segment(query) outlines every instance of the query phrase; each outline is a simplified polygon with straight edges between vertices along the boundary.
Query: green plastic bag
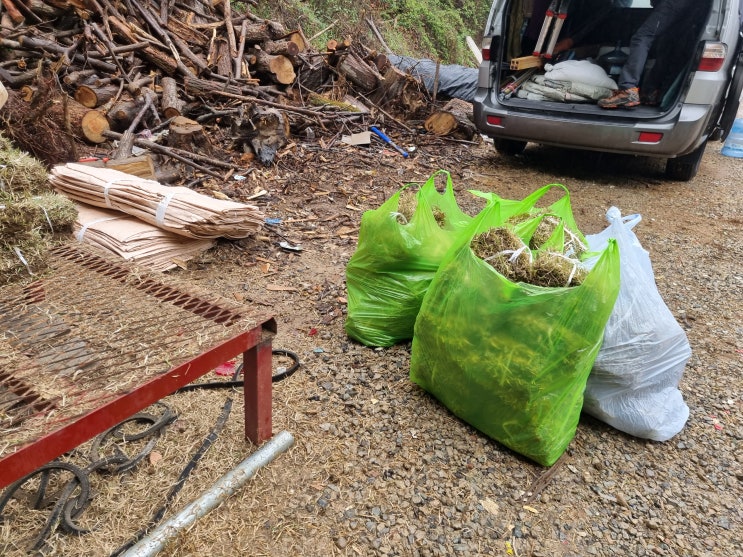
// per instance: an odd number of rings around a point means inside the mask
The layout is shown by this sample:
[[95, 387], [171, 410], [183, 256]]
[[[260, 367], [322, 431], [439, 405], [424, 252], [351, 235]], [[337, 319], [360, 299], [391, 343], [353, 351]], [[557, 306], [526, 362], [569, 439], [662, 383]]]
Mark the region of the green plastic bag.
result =
[[[411, 218], [406, 222], [400, 212], [400, 198], [409, 188], [404, 188], [397, 192], [378, 208], [364, 213], [362, 217], [357, 248], [346, 267], [347, 305], [346, 331], [348, 336], [368, 346], [388, 346], [412, 339], [415, 320], [426, 291], [445, 254], [473, 219], [461, 210], [456, 201], [450, 173], [442, 170], [434, 173], [416, 193], [417, 204]], [[436, 178], [439, 174], [447, 177], [445, 190], [441, 193], [436, 190]]]
[[[443, 262], [428, 289], [416, 321], [412, 347], [410, 379], [434, 396], [458, 417], [515, 451], [545, 466], [550, 466], [562, 455], [575, 434], [583, 402], [583, 394], [588, 376], [601, 344], [604, 328], [613, 308], [619, 289], [619, 255], [616, 243], [611, 241], [581, 285], [570, 287], [543, 287], [509, 281], [473, 253], [468, 240], [461, 246], [455, 246]], [[482, 212], [469, 229], [473, 233], [487, 229], [484, 224], [499, 220], [497, 205]]]
[[[490, 211], [486, 218], [482, 218], [477, 233], [492, 227], [500, 226], [513, 216], [540, 213], [549, 213], [559, 217], [567, 229], [575, 232], [583, 245], [587, 245], [585, 237], [579, 230], [573, 215], [569, 191], [563, 184], [553, 183], [539, 188], [522, 200], [511, 200], [503, 198], [492, 192], [484, 192], [476, 190], [468, 190], [474, 195], [484, 198], [493, 206], [497, 205], [498, 209]], [[553, 189], [562, 190], [562, 196], [544, 209], [537, 209], [537, 203]]]

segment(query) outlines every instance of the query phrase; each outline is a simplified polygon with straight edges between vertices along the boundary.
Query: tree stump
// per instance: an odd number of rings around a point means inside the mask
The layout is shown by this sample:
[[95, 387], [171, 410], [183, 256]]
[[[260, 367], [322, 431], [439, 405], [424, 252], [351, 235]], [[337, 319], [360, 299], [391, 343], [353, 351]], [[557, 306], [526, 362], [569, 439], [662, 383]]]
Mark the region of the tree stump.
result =
[[243, 150], [250, 148], [264, 165], [270, 165], [279, 149], [286, 145], [290, 136], [290, 123], [284, 112], [273, 108], [253, 107], [248, 118], [237, 118], [232, 121], [231, 132], [233, 139], [242, 144]]
[[213, 154], [213, 148], [202, 126], [197, 122], [182, 116], [177, 116], [170, 123], [167, 143], [169, 147], [177, 148], [183, 150], [208, 155]]
[[423, 118], [428, 106], [427, 96], [421, 85], [420, 81], [390, 65], [386, 72], [380, 86], [372, 97], [372, 101], [379, 106], [394, 106], [397, 112], [404, 112], [408, 119], [419, 119]]

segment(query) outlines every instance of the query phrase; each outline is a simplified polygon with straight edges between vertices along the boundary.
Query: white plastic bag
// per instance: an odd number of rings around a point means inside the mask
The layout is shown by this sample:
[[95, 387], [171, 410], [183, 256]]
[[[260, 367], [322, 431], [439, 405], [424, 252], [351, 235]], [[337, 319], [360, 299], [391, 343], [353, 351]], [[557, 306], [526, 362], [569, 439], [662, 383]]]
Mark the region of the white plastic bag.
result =
[[567, 60], [553, 65], [551, 64], [545, 64], [545, 78], [550, 80], [567, 81], [571, 81], [593, 86], [606, 88], [614, 90], [617, 89], [617, 84], [606, 72], [602, 67], [588, 60]]
[[616, 238], [620, 253], [620, 291], [612, 314], [606, 326], [603, 343], [589, 377], [585, 393], [583, 411], [628, 434], [658, 441], [666, 441], [682, 430], [690, 413], [678, 387], [691, 351], [686, 335], [666, 305], [657, 289], [648, 252], [641, 245], [632, 229], [641, 219], [640, 215], [631, 215], [623, 218], [618, 208], [612, 207], [607, 212], [608, 227], [602, 233], [586, 236], [590, 250], [602, 250], [609, 238]]

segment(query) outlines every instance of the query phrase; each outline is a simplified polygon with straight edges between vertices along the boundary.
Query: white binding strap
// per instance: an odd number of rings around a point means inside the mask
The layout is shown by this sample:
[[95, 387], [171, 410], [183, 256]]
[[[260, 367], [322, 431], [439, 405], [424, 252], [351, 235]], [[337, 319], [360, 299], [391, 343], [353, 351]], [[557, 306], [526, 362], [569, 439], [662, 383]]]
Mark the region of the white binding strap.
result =
[[156, 222], [158, 226], [162, 226], [164, 224], [164, 220], [167, 208], [171, 200], [176, 192], [170, 192], [160, 201], [157, 207], [156, 212]]
[[109, 190], [112, 185], [115, 185], [113, 181], [109, 181], [104, 185], [103, 194], [104, 198], [106, 206], [106, 207], [111, 208], [113, 208], [109, 197]]
[[77, 233], [75, 237], [76, 237], [77, 241], [82, 242], [84, 237], [84, 235], [88, 228], [96, 224], [103, 222], [115, 220], [122, 218], [122, 217], [117, 216], [115, 217], [108, 217], [95, 220], [85, 224], [81, 228]]

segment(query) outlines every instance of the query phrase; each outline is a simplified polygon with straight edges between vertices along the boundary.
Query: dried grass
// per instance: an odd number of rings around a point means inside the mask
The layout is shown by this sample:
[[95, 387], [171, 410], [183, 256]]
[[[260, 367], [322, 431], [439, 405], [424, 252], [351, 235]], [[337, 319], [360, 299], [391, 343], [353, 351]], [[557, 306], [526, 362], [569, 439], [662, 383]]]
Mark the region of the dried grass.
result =
[[44, 268], [44, 259], [46, 251], [60, 240], [63, 234], [70, 232], [77, 214], [72, 202], [66, 198], [51, 192], [46, 168], [43, 163], [32, 156], [16, 148], [8, 138], [0, 134], [0, 285], [17, 281]]
[[[539, 251], [526, 244], [509, 226], [492, 228], [474, 237], [471, 243], [471, 248], [474, 254], [488, 263], [499, 273], [513, 282], [522, 282], [543, 287], [560, 287], [580, 285], [588, 273], [577, 258], [545, 250]], [[539, 234], [543, 244], [550, 237], [558, 222], [546, 224]]]
[[59, 242], [68, 240], [77, 212], [72, 201], [63, 196], [52, 193], [45, 193], [37, 196], [29, 196], [0, 194], [0, 284], [7, 284], [36, 273], [46, 267], [45, 260], [47, 251]]
[[27, 153], [17, 149], [9, 138], [0, 133], [0, 193], [20, 193], [31, 195], [52, 191], [48, 181], [47, 170], [43, 163]]

